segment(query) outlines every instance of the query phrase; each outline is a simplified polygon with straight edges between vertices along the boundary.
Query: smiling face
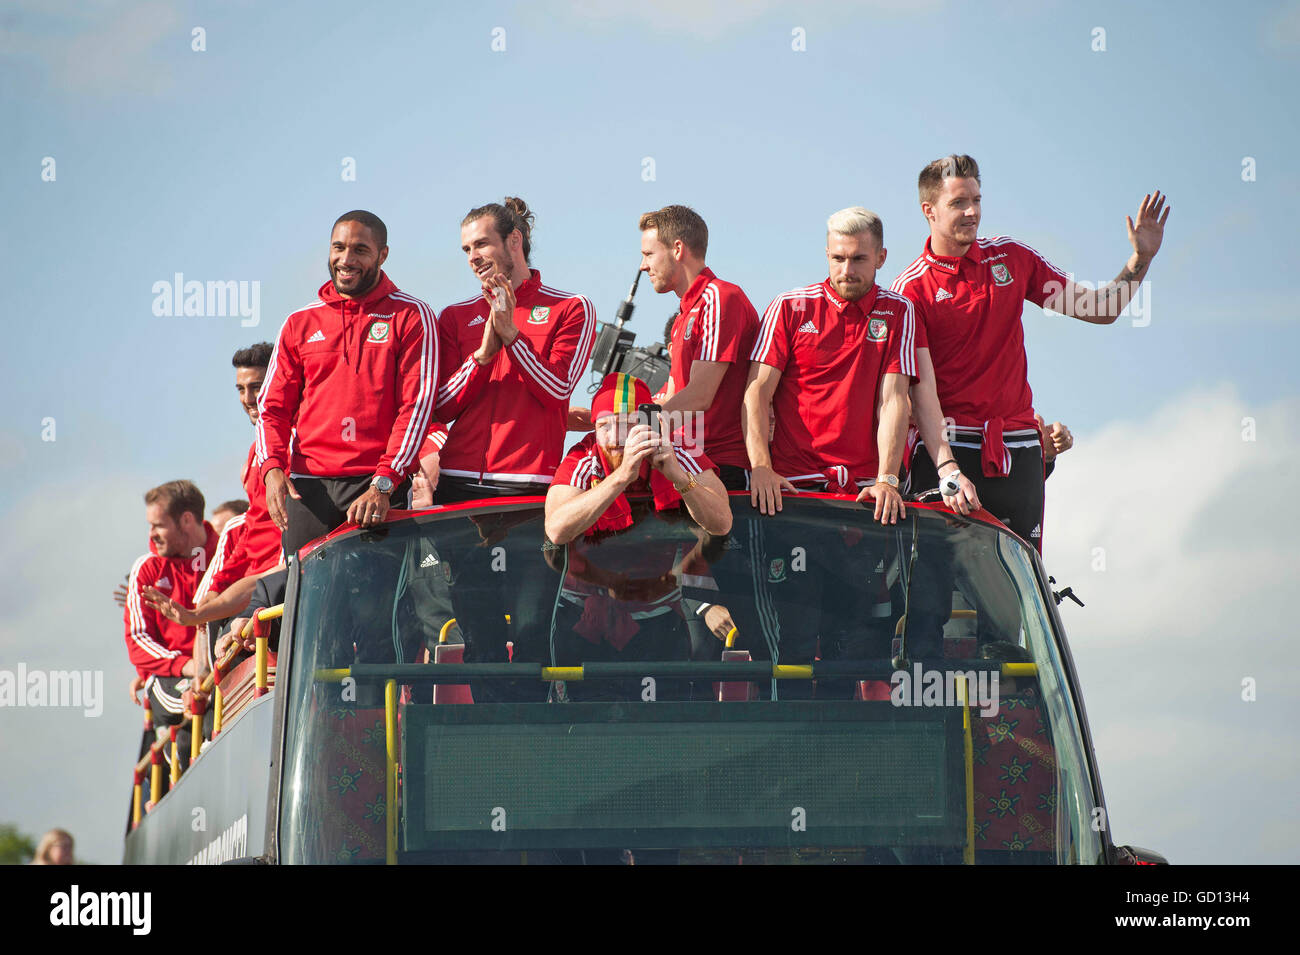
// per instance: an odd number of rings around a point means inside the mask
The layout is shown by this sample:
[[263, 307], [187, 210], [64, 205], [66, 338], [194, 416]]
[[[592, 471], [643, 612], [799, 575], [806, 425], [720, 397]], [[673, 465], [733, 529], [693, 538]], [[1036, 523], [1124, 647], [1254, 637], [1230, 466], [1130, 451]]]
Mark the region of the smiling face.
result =
[[877, 271], [885, 262], [886, 250], [878, 247], [875, 237], [870, 232], [848, 235], [828, 233], [826, 250], [831, 286], [840, 297], [847, 301], [856, 301], [868, 293], [873, 285]]
[[942, 186], [934, 203], [922, 202], [922, 211], [931, 226], [932, 248], [940, 255], [961, 255], [976, 239], [981, 217], [981, 204], [980, 183], [974, 178], [961, 178], [953, 176], [943, 179]]
[[[657, 293], [664, 293], [674, 289], [679, 283], [679, 272], [681, 268], [680, 253], [660, 242], [656, 227], [642, 232], [641, 250], [642, 254], [641, 270], [647, 273], [653, 287]], [[673, 244], [680, 250], [681, 240]]]
[[367, 226], [355, 221], [345, 221], [337, 224], [332, 232], [328, 268], [335, 289], [343, 298], [353, 299], [362, 297], [377, 285], [381, 268], [388, 255], [388, 247], [379, 248], [371, 231]]
[[241, 367], [236, 369], [236, 388], [238, 399], [253, 425], [258, 424], [258, 410], [257, 403], [259, 394], [266, 375], [266, 367]]
[[473, 273], [482, 282], [495, 273], [499, 273], [513, 283], [517, 269], [516, 253], [522, 258], [522, 236], [516, 229], [503, 239], [497, 230], [493, 217], [484, 215], [461, 227], [461, 248]]

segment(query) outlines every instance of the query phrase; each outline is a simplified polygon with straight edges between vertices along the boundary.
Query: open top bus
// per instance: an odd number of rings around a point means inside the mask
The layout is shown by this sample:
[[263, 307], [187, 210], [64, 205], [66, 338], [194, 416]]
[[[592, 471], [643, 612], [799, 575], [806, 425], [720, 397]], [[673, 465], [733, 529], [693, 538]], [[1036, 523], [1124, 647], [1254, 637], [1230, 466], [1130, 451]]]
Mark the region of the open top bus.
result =
[[[1086, 864], [1162, 862], [1158, 854], [1112, 844], [1080, 691], [1049, 582], [1035, 551], [984, 513], [962, 519], [941, 505], [911, 504], [897, 525], [882, 525], [850, 497], [806, 493], [788, 496], [778, 517], [760, 517], [745, 494], [731, 496], [735, 526], [726, 537], [709, 537], [680, 513], [636, 506], [631, 528], [555, 546], [545, 539], [541, 498], [512, 498], [395, 514], [375, 530], [348, 526], [308, 546], [291, 563], [274, 653], [274, 690], [246, 693], [227, 675], [222, 692], [243, 702], [188, 769], [126, 836], [126, 862], [409, 863], [951, 863]], [[192, 830], [192, 809], [202, 805], [206, 831]]]

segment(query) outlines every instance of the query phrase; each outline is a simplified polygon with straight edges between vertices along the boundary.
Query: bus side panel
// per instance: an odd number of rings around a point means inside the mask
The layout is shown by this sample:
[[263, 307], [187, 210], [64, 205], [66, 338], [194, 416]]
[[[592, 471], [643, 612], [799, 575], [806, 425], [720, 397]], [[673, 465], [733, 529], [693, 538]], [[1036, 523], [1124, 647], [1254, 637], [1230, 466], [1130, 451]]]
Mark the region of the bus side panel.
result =
[[226, 728], [125, 841], [124, 864], [218, 864], [240, 858], [264, 856], [268, 853], [266, 826], [275, 693], [254, 702]]

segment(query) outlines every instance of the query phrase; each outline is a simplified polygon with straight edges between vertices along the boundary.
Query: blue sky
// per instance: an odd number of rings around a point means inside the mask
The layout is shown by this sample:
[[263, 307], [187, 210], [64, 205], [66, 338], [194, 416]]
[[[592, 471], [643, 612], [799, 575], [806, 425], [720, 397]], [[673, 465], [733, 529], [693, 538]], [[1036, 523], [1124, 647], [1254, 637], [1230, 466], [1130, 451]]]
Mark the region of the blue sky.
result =
[[[1196, 470], [1206, 435], [1236, 434], [1244, 415], [1277, 422], [1261, 439], [1276, 469], [1295, 475], [1293, 406], [1300, 338], [1290, 262], [1300, 199], [1295, 170], [1300, 17], [1298, 4], [820, 3], [583, 0], [568, 4], [484, 4], [452, 10], [425, 4], [88, 3], [18, 1], [0, 17], [0, 172], [11, 338], [1, 360], [6, 418], [0, 425], [0, 507], [12, 532], [0, 594], [0, 664], [58, 665], [71, 655], [106, 672], [110, 706], [92, 733], [109, 755], [49, 787], [69, 795], [0, 793], [0, 816], [39, 830], [129, 755], [136, 723], [119, 688], [130, 678], [110, 590], [146, 542], [140, 492], [170, 477], [194, 477], [213, 502], [234, 496], [251, 431], [234, 403], [230, 353], [276, 334], [284, 314], [310, 300], [323, 280], [329, 223], [347, 208], [373, 209], [390, 226], [389, 276], [439, 309], [476, 291], [458, 248], [458, 221], [472, 205], [520, 194], [538, 213], [533, 255], [548, 284], [586, 294], [609, 320], [638, 266], [637, 215], [673, 201], [693, 205], [710, 223], [709, 265], [745, 289], [760, 310], [776, 294], [824, 277], [824, 218], [838, 208], [861, 203], [883, 216], [889, 257], [879, 277], [887, 284], [918, 252], [926, 235], [914, 183], [922, 164], [954, 150], [974, 154], [983, 168], [984, 235], [1013, 234], [1082, 280], [1109, 280], [1129, 255], [1123, 220], [1154, 187], [1168, 193], [1174, 211], [1149, 279], [1149, 324], [1098, 328], [1025, 308], [1030, 374], [1038, 408], [1079, 435], [1072, 466], [1096, 482], [1048, 488], [1071, 515], [1096, 513], [1097, 488], [1117, 483], [1154, 496], [1168, 470]], [[260, 326], [245, 329], [238, 318], [155, 317], [152, 286], [180, 272], [189, 280], [260, 282]], [[0, 712], [0, 753], [35, 764], [48, 725]], [[121, 799], [83, 828], [92, 857], [116, 859]], [[676, 301], [641, 288], [633, 331], [653, 342]], [[1186, 432], [1166, 457], [1144, 459], [1153, 441], [1113, 442], [1170, 420]], [[1168, 833], [1178, 849], [1228, 861], [1241, 847], [1226, 837], [1217, 856], [1190, 836], [1192, 824]], [[1296, 861], [1300, 832], [1281, 848], [1265, 839], [1249, 860]], [[1135, 823], [1160, 817], [1135, 794], [1127, 809]], [[1207, 462], [1212, 474], [1257, 466], [1245, 458]], [[341, 180], [344, 157], [356, 159], [356, 182]], [[1088, 457], [1093, 448], [1125, 448], [1120, 458]], [[1249, 535], [1232, 540], [1232, 553], [1252, 554]], [[44, 157], [55, 159], [56, 180], [42, 181]], [[191, 50], [193, 28], [205, 30], [205, 51]], [[44, 419], [55, 419], [56, 441], [41, 440]], [[1249, 597], [1236, 590], [1217, 595], [1228, 607]], [[1120, 704], [1103, 716], [1121, 734]], [[1255, 181], [1242, 181], [1245, 157], [1254, 159]], [[505, 51], [491, 49], [496, 28], [504, 29]], [[1160, 416], [1191, 404], [1192, 418]]]

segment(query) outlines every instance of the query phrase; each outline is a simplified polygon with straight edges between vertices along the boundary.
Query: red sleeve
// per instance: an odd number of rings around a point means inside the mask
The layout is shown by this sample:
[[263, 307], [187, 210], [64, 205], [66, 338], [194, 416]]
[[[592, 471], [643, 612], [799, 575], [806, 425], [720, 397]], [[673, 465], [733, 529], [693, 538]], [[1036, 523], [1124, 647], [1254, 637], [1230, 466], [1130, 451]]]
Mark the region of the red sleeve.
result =
[[163, 633], [165, 619], [143, 599], [143, 589], [156, 583], [166, 565], [164, 561], [152, 555], [144, 555], [135, 562], [128, 579], [126, 608], [124, 612], [125, 636], [130, 660], [139, 675], [180, 676], [182, 668], [189, 659], [178, 650], [168, 648]]
[[696, 452], [681, 446], [674, 445], [674, 454], [679, 464], [687, 474], [692, 476], [700, 474], [707, 470], [718, 472], [717, 466], [701, 451]]
[[436, 422], [431, 426], [422, 450], [421, 456], [440, 453], [450, 435], [446, 426], [440, 422]]
[[1040, 253], [1026, 245], [1015, 243], [1024, 267], [1030, 273], [1024, 298], [1041, 307], [1046, 300], [1064, 290], [1069, 281], [1068, 276], [1045, 259]]
[[561, 485], [569, 485], [586, 490], [590, 487], [594, 471], [591, 454], [594, 447], [594, 434], [588, 436], [571, 447], [559, 465], [552, 480], [552, 486]]
[[915, 382], [918, 378], [916, 366], [915, 349], [915, 336], [916, 324], [913, 304], [910, 299], [902, 298], [901, 302], [893, 299], [890, 304], [895, 306], [893, 320], [888, 322], [888, 333], [884, 373], [903, 374]]
[[793, 313], [790, 310], [790, 300], [783, 296], [779, 296], [770, 303], [762, 319], [750, 358], [783, 371], [789, 356], [789, 343], [788, 316]]
[[561, 303], [565, 313], [557, 319], [557, 330], [547, 355], [538, 355], [525, 337], [520, 334], [506, 349], [518, 368], [527, 387], [541, 402], [568, 401], [586, 367], [595, 338], [595, 310], [585, 296], [580, 295]]
[[437, 404], [438, 417], [443, 421], [454, 421], [474, 399], [491, 377], [490, 366], [482, 366], [474, 359], [472, 350], [469, 354], [462, 353], [457, 326], [458, 316], [450, 307], [442, 312], [437, 321], [440, 355], [440, 365]]
[[406, 306], [406, 315], [399, 341], [400, 352], [398, 363], [400, 403], [385, 453], [379, 462], [374, 474], [386, 476], [398, 484], [419, 465], [419, 454], [432, 421], [436, 397], [439, 362], [439, 343], [433, 311], [425, 302], [405, 296], [399, 300]]
[[700, 348], [695, 360], [715, 362], [734, 362], [748, 360], [744, 346], [748, 324], [747, 303], [732, 296], [723, 297], [716, 285], [711, 284], [703, 291], [701, 309], [701, 339]]
[[302, 365], [296, 349], [294, 316], [292, 314], [284, 323], [268, 366], [265, 379], [258, 398], [259, 417], [256, 429], [255, 443], [258, 467], [263, 480], [269, 470], [277, 468], [287, 471], [289, 442], [300, 401], [303, 381]]
[[246, 545], [247, 529], [246, 518], [232, 528], [233, 521], [227, 524], [223, 530], [217, 549], [217, 556], [209, 570], [211, 575], [208, 579], [207, 593], [219, 594], [232, 584], [246, 576], [251, 569], [252, 557]]

